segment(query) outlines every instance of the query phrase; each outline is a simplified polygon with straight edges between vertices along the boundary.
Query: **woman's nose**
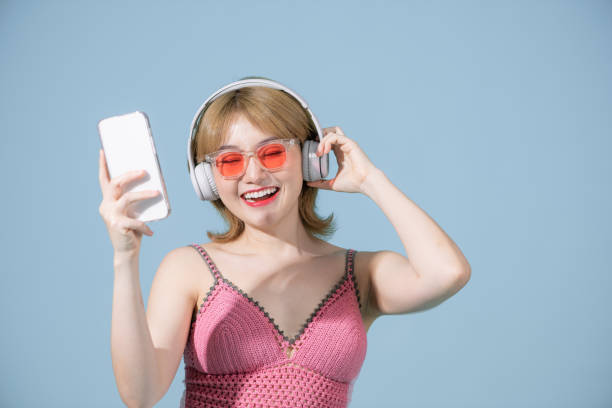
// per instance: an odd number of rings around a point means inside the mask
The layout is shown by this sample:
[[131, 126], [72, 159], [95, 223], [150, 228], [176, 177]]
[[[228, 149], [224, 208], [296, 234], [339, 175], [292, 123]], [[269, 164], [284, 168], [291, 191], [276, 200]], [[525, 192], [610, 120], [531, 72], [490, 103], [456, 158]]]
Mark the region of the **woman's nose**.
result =
[[255, 156], [251, 155], [247, 159], [245, 174], [245, 178], [249, 180], [258, 180], [265, 176], [265, 169], [261, 165]]

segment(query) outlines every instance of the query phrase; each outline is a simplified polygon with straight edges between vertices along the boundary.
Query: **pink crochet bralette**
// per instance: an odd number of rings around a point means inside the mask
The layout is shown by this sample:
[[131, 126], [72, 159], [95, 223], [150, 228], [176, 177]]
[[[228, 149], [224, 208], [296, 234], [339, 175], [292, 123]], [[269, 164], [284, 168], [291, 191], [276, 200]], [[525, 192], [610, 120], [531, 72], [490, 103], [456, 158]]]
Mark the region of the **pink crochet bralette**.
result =
[[345, 272], [342, 278], [319, 304], [294, 338], [289, 339], [260, 304], [222, 275], [206, 251], [197, 244], [191, 244], [203, 257], [215, 279], [192, 322], [183, 356], [185, 365], [185, 388], [180, 407], [235, 407], [239, 408], [272, 407], [312, 407], [329, 408], [348, 407], [354, 383], [364, 362], [367, 346], [367, 336], [360, 312], [361, 306], [357, 284], [353, 271], [353, 256], [356, 250], [346, 250]]

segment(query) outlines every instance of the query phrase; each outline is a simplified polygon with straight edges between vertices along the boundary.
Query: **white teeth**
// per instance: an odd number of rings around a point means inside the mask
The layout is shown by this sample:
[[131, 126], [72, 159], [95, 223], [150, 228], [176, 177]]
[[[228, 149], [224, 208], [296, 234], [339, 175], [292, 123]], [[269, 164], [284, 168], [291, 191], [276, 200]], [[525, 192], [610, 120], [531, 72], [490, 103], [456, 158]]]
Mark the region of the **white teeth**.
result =
[[276, 188], [270, 188], [256, 192], [247, 193], [243, 196], [247, 199], [249, 199], [261, 197], [265, 195], [270, 194], [276, 191]]

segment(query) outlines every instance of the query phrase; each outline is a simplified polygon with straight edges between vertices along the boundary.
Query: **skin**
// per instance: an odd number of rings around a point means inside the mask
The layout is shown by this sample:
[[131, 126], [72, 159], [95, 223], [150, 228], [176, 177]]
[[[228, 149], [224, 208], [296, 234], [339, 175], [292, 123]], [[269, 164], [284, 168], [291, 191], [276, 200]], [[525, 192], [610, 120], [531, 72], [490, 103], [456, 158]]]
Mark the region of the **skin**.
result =
[[[213, 172], [219, 195], [225, 206], [245, 223], [245, 229], [239, 238], [229, 243], [221, 244], [212, 243], [200, 244], [206, 249], [223, 275], [259, 302], [270, 314], [287, 336], [294, 337], [321, 300], [344, 275], [345, 249], [308, 235], [299, 218], [298, 205], [303, 181], [302, 170], [302, 156], [299, 144], [289, 147], [285, 167], [272, 172], [264, 168], [251, 156], [244, 173], [239, 179], [227, 180], [213, 167]], [[272, 136], [254, 127], [243, 115], [230, 126], [225, 144], [235, 145], [243, 151], [253, 151], [258, 143]], [[260, 207], [249, 207], [240, 196], [243, 192], [268, 186], [277, 186], [281, 189], [276, 199], [270, 204]], [[213, 281], [210, 273], [202, 274], [201, 259], [197, 264], [199, 278], [196, 286], [203, 289], [199, 291], [194, 309], [195, 314]], [[367, 293], [368, 282], [363, 270], [354, 270], [357, 278], [360, 292]], [[373, 320], [367, 317], [362, 294], [362, 319], [367, 330]]]
[[[213, 171], [220, 198], [228, 209], [246, 223], [244, 232], [237, 240], [227, 245], [238, 253], [271, 254], [282, 259], [289, 259], [307, 252], [317, 253], [321, 249], [322, 242], [311, 239], [300, 221], [298, 211], [298, 199], [302, 186], [301, 153], [299, 145], [293, 145], [289, 149], [285, 166], [279, 170], [272, 172], [262, 167], [256, 159], [250, 158], [243, 176], [234, 180], [227, 180], [222, 177], [215, 167]], [[258, 142], [272, 136], [262, 132], [251, 124], [244, 116], [240, 116], [229, 129], [225, 144], [236, 145], [242, 150], [252, 151]], [[241, 193], [266, 186], [280, 186], [280, 191], [274, 202], [262, 207], [249, 207], [240, 196]]]
[[[257, 301], [267, 311], [287, 337], [293, 338], [323, 298], [344, 274], [344, 249], [321, 240], [309, 237], [300, 222], [297, 201], [302, 183], [300, 147], [292, 146], [285, 168], [272, 172], [262, 169], [256, 160], [250, 159], [245, 173], [236, 180], [225, 180], [214, 170], [215, 180], [223, 203], [245, 223], [245, 231], [237, 240], [226, 244], [207, 243], [203, 245], [223, 275]], [[214, 281], [199, 254], [187, 245], [169, 252], [160, 265], [153, 281], [145, 316], [139, 289], [132, 294], [138, 282], [138, 255], [142, 234], [153, 235], [147, 224], [126, 216], [125, 209], [130, 203], [153, 196], [153, 192], [122, 192], [124, 184], [143, 176], [132, 171], [110, 181], [102, 152], [100, 152], [100, 180], [103, 196], [99, 210], [108, 228], [115, 252], [116, 302], [113, 307], [113, 329], [136, 340], [124, 345], [124, 337], [114, 337], [118, 373], [129, 372], [118, 381], [128, 395], [133, 394], [140, 405], [144, 394], [151, 406], [164, 395], [172, 381], [184, 350], [190, 326], [190, 310], [194, 316]], [[355, 141], [347, 137], [339, 127], [324, 128], [318, 154], [333, 152], [338, 164], [338, 173], [331, 179], [307, 184], [313, 187], [334, 191], [364, 194], [378, 206], [393, 226], [403, 246], [406, 256], [392, 251], [359, 251], [354, 258], [354, 271], [361, 296], [361, 314], [366, 331], [380, 315], [407, 314], [432, 308], [452, 296], [470, 280], [471, 267], [459, 248], [433, 219], [395, 186], [368, 158]], [[250, 152], [257, 143], [271, 136], [263, 133], [241, 117], [231, 128], [226, 142]], [[281, 191], [275, 202], [263, 207], [249, 207], [239, 198], [242, 192], [270, 185], [279, 186]], [[135, 368], [139, 372], [152, 372], [151, 361], [158, 367], [158, 375], [149, 377], [134, 385], [128, 369]], [[137, 390], [149, 387], [153, 394]], [[290, 358], [294, 351], [290, 348], [285, 351]]]
[[[230, 210], [245, 222], [245, 230], [240, 238], [231, 243], [221, 245], [212, 243], [204, 245], [224, 276], [261, 303], [285, 332], [290, 335], [296, 333], [302, 323], [343, 273], [343, 259], [344, 249], [308, 236], [299, 219], [297, 201], [302, 181], [301, 154], [296, 145], [289, 152], [286, 168], [272, 173], [259, 166], [257, 161], [250, 159], [245, 173], [237, 180], [226, 180], [214, 170], [214, 175], [221, 199]], [[408, 257], [392, 251], [359, 251], [355, 258], [355, 274], [361, 294], [361, 314], [366, 331], [380, 315], [402, 314], [429, 309], [441, 303], [462, 288], [470, 278], [470, 267], [459, 248], [431, 217], [398, 189], [369, 159], [354, 140], [347, 137], [339, 127], [323, 128], [324, 139], [319, 144], [318, 155], [333, 151], [338, 163], [338, 173], [331, 179], [308, 183], [309, 186], [333, 191], [364, 194], [375, 202], [391, 222], [403, 244]], [[230, 129], [226, 143], [236, 145], [243, 150], [252, 150], [257, 143], [271, 136], [261, 132], [243, 117], [238, 119]], [[266, 186], [279, 186], [282, 192], [274, 202], [266, 206], [253, 208], [246, 205], [239, 196], [242, 192]], [[208, 288], [212, 283], [211, 277], [199, 287]], [[197, 295], [200, 303], [206, 293], [202, 291]]]

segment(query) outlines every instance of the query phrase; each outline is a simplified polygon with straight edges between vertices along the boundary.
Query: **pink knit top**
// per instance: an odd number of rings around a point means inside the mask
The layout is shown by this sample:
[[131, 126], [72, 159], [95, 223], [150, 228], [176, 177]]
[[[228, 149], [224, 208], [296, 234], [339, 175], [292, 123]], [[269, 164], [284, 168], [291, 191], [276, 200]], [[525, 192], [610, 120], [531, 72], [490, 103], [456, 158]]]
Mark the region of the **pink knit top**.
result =
[[359, 292], [353, 270], [353, 256], [356, 251], [350, 249], [346, 251], [344, 275], [330, 291], [303, 325], [299, 333], [292, 339], [287, 338], [263, 307], [256, 301], [223, 276], [205, 250], [197, 244], [191, 244], [204, 258], [215, 280], [199, 309], [197, 316], [192, 322], [184, 353], [185, 373], [185, 388], [180, 407], [192, 408], [235, 407], [239, 408], [280, 407], [314, 407], [327, 408], [348, 407], [354, 384], [365, 358], [367, 346], [366, 331], [361, 318]]

